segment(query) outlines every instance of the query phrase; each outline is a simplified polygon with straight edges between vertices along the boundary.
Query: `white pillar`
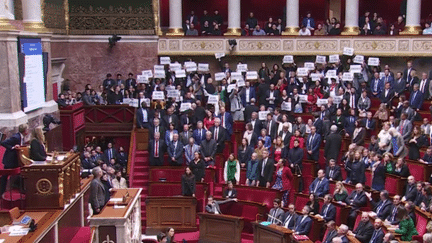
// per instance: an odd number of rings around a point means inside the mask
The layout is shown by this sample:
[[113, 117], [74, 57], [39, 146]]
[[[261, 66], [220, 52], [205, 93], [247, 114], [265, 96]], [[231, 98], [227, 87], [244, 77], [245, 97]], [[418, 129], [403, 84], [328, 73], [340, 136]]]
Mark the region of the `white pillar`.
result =
[[297, 35], [299, 30], [299, 0], [287, 0], [286, 3], [286, 28], [282, 35]]
[[43, 23], [42, 19], [41, 0], [22, 0], [23, 21], [24, 29], [30, 31], [41, 32], [45, 32], [46, 30]]
[[420, 18], [421, 20], [421, 0], [408, 0], [407, 3], [406, 24], [405, 30], [399, 34], [417, 34], [421, 33]]
[[345, 35], [358, 35], [359, 33], [359, 21], [358, 23], [359, 17], [359, 0], [346, 0], [345, 9], [345, 26], [344, 31], [340, 34]]
[[241, 34], [241, 1], [239, 0], [228, 0], [228, 29], [227, 33], [224, 34], [227, 35], [231, 35], [240, 36]]
[[170, 24], [169, 28], [168, 35], [183, 35], [182, 24], [182, 0], [169, 0], [169, 24]]
[[16, 28], [9, 23], [9, 19], [11, 19], [10, 13], [10, 9], [8, 8], [13, 8], [13, 5], [10, 6], [10, 1], [9, 1], [4, 0], [0, 1], [0, 31], [2, 31], [15, 30]]

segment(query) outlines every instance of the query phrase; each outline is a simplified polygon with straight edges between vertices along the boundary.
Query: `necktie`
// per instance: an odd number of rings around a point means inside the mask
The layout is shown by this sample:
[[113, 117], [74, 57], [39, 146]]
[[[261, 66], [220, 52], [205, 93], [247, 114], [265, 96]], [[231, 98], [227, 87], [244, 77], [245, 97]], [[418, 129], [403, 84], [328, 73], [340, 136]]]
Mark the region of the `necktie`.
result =
[[383, 205], [384, 205], [385, 201], [381, 201], [383, 202], [379, 205], [381, 206], [378, 206], [376, 213], [379, 214], [381, 209], [382, 209]]
[[393, 154], [396, 154], [398, 150], [398, 146], [397, 141], [395, 137], [393, 137], [392, 140], [393, 150]]
[[379, 230], [375, 230], [369, 243], [374, 243], [375, 238], [377, 237], [378, 233]]
[[330, 170], [329, 177], [332, 178], [333, 178], [334, 169], [332, 167]]
[[297, 230], [306, 217], [307, 216], [303, 216], [303, 217], [298, 225], [297, 224], [296, 230], [297, 232]]
[[424, 89], [425, 83], [427, 81], [423, 80], [422, 80], [420, 89], [422, 93], [424, 93]]
[[184, 133], [186, 140], [188, 140], [188, 132], [186, 132]]
[[411, 102], [414, 102], [415, 98], [417, 94], [417, 90], [416, 93], [415, 91]]
[[157, 140], [155, 143], [155, 157], [159, 157], [159, 153], [158, 155], [159, 151], [158, 152], [159, 149], [159, 145], [158, 147], [159, 143]]
[[191, 157], [193, 155], [192, 152], [192, 145], [190, 145], [190, 151], [189, 149], [190, 152]]
[[224, 118], [224, 114], [222, 114], [221, 117], [221, 123], [223, 127], [225, 127]]
[[174, 153], [176, 151], [177, 143], [178, 142], [174, 142]]
[[369, 124], [370, 126], [370, 121], [368, 119], [367, 122], [367, 126], [365, 127], [370, 128], [370, 127]]
[[378, 84], [379, 80], [375, 80], [375, 85], [374, 89], [377, 93], [378, 89]]
[[288, 228], [290, 220], [291, 220], [292, 216], [293, 215], [289, 215], [287, 218], [287, 220], [285, 222], [285, 227]]
[[324, 210], [323, 217], [326, 217], [328, 210], [328, 209], [330, 205], [331, 204], [327, 205], [326, 209]]
[[267, 126], [267, 132], [269, 136], [270, 132], [270, 126], [271, 128], [270, 124], [271, 126], [271, 121], [268, 121]]
[[216, 128], [215, 131], [215, 136], [214, 136], [216, 141], [218, 141], [218, 128]]
[[261, 174], [262, 177], [264, 177], [264, 171], [267, 161], [267, 160], [266, 158], [263, 162]]
[[401, 122], [400, 129], [400, 133], [403, 134], [403, 129], [405, 121], [405, 120]]
[[273, 212], [273, 214], [271, 219], [271, 223], [275, 223], [275, 218], [277, 209], [276, 211], [276, 208]]
[[316, 193], [317, 189], [318, 189], [321, 182], [321, 180], [318, 180], [318, 181], [314, 189], [314, 193]]
[[313, 133], [309, 142], [309, 150], [312, 150], [312, 144], [314, 140], [314, 135]]
[[112, 155], [112, 149], [110, 149], [109, 152], [109, 159], [111, 160], [113, 156]]
[[397, 208], [395, 205], [392, 213], [392, 219], [391, 217], [392, 220], [390, 221], [394, 221], [395, 219]]

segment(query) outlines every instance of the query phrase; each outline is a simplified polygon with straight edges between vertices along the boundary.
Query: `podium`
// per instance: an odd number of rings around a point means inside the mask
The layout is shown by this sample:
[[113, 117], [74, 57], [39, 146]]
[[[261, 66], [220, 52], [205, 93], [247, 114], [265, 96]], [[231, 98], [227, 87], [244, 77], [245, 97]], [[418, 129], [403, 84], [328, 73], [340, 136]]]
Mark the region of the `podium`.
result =
[[156, 234], [164, 230], [169, 227], [173, 227], [178, 231], [196, 231], [196, 214], [197, 200], [195, 197], [177, 196], [166, 197], [160, 196], [148, 196], [146, 199], [146, 215], [147, 219], [146, 226], [146, 234]]
[[22, 177], [24, 180], [26, 199], [26, 209], [54, 209], [63, 208], [73, 197], [74, 199], [76, 193], [80, 192], [80, 169], [81, 163], [78, 152], [73, 154], [70, 154], [62, 160], [55, 163], [50, 163], [46, 162], [40, 163], [33, 163], [22, 167], [21, 172]]
[[243, 217], [239, 217], [227, 215], [220, 215], [205, 213], [199, 213], [200, 223], [199, 229], [200, 235], [200, 242], [207, 243], [216, 243], [220, 242], [233, 243], [241, 243], [241, 234], [244, 226], [244, 222]]
[[267, 226], [262, 225], [259, 223], [255, 223], [255, 222], [251, 224], [253, 224], [254, 236], [254, 243], [266, 243], [270, 242], [275, 243], [285, 243], [296, 242], [292, 240], [292, 235], [293, 231], [284, 227], [275, 225], [274, 224]]
[[[141, 203], [140, 196], [142, 189], [138, 188], [130, 188], [126, 189], [117, 189], [112, 196], [110, 201], [102, 210], [99, 214], [89, 217], [90, 227], [95, 227], [95, 234], [93, 242], [98, 243], [105, 243], [109, 242], [124, 243], [141, 242]], [[121, 199], [129, 192], [129, 197], [127, 198], [125, 203], [121, 202], [122, 204], [115, 205], [114, 201], [117, 199]]]

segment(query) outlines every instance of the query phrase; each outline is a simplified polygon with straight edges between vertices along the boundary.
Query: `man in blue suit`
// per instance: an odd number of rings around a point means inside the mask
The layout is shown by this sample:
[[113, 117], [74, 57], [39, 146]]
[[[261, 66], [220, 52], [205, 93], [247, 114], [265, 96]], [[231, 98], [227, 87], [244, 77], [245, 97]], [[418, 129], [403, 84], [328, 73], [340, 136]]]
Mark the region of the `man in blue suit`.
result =
[[315, 132], [317, 130], [315, 126], [312, 126], [311, 128], [311, 132], [306, 141], [307, 154], [307, 158], [310, 160], [318, 161], [319, 157], [319, 149], [321, 141], [321, 135]]
[[193, 131], [193, 135], [192, 135], [195, 140], [195, 142], [197, 145], [201, 145], [201, 141], [205, 140], [206, 136], [206, 132], [208, 132], [203, 128], [203, 124], [202, 121], [198, 121], [197, 124], [197, 128]]
[[384, 190], [380, 192], [380, 200], [377, 202], [372, 199], [372, 197], [371, 193], [365, 193], [373, 207], [373, 210], [376, 215], [376, 217], [381, 218], [379, 219], [384, 220], [390, 215], [392, 206], [392, 202], [390, 198], [389, 199], [389, 195], [388, 191]]
[[231, 136], [233, 132], [233, 119], [230, 113], [225, 111], [227, 110], [222, 106], [220, 109], [220, 114], [217, 116], [219, 117], [221, 122], [221, 126], [224, 127], [228, 134], [228, 138], [231, 138]]
[[384, 80], [380, 79], [379, 77], [379, 73], [377, 72], [374, 73], [374, 77], [371, 81], [370, 86], [370, 90], [373, 96], [375, 97], [379, 97], [380, 94], [384, 88]]
[[418, 85], [417, 83], [413, 85], [413, 91], [411, 92], [410, 99], [410, 106], [414, 109], [418, 111], [419, 111], [423, 103], [423, 93], [419, 91], [419, 83]]
[[311, 13], [309, 12], [307, 12], [307, 14], [305, 18], [303, 18], [302, 22], [302, 26], [304, 26], [311, 30], [314, 30], [315, 28], [315, 23], [314, 18], [311, 17]]
[[336, 217], [336, 208], [331, 202], [333, 198], [331, 194], [328, 194], [324, 196], [324, 203], [321, 209], [319, 216], [321, 216], [325, 222], [334, 221]]
[[245, 86], [240, 92], [240, 93], [241, 100], [243, 107], [245, 107], [250, 104], [252, 98], [255, 99], [256, 99], [256, 92], [254, 87], [250, 87], [250, 82], [245, 82]]
[[322, 169], [318, 171], [318, 176], [312, 183], [309, 187], [309, 193], [312, 193], [319, 197], [323, 197], [325, 195], [329, 193], [329, 181], [326, 177], [325, 179], [325, 173]]
[[294, 227], [294, 234], [301, 235], [308, 235], [311, 229], [312, 222], [313, 222], [311, 218], [310, 219], [309, 214], [311, 210], [309, 206], [304, 206], [302, 210], [302, 215], [297, 217], [295, 229]]
[[[28, 128], [27, 124], [21, 124], [18, 128], [18, 132], [2, 142], [1, 141], [1, 146], [6, 148], [3, 159], [4, 169], [11, 169], [19, 167], [18, 156], [18, 150], [24, 143], [24, 139], [28, 134]], [[6, 186], [8, 177], [7, 175], [3, 175], [0, 180], [0, 197], [6, 190]]]
[[174, 134], [173, 137], [173, 139], [169, 145], [168, 150], [169, 160], [171, 165], [178, 166], [182, 166], [183, 164], [183, 144], [179, 140], [179, 136], [178, 134]]

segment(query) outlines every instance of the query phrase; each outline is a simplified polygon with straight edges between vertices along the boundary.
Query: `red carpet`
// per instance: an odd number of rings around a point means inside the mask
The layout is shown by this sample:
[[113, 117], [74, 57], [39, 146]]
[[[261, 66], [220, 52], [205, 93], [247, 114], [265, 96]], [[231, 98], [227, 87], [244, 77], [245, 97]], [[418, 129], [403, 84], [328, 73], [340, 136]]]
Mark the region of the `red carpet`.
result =
[[[175, 234], [175, 239], [176, 241], [181, 243], [183, 239], [187, 241], [187, 243], [198, 243], [199, 239], [199, 231], [195, 231], [197, 232], [178, 233]], [[252, 234], [242, 233], [242, 243], [253, 243], [253, 236]]]
[[91, 228], [89, 227], [81, 227], [74, 237], [75, 238], [72, 238], [71, 242], [76, 243], [88, 243], [90, 241], [91, 235]]

